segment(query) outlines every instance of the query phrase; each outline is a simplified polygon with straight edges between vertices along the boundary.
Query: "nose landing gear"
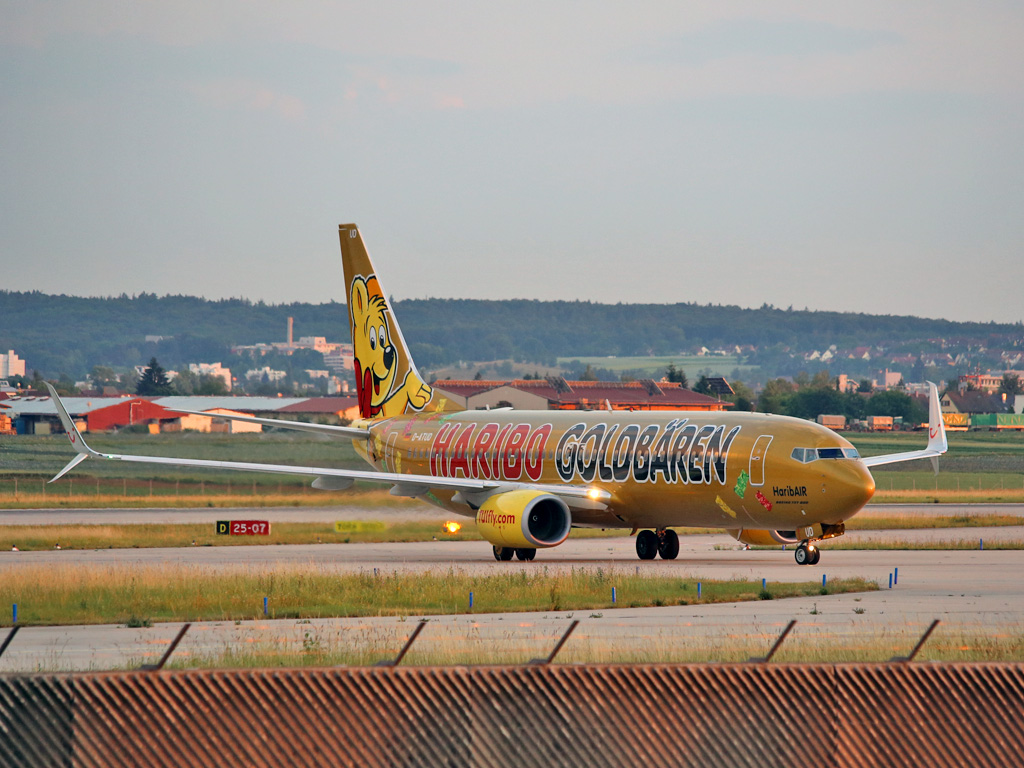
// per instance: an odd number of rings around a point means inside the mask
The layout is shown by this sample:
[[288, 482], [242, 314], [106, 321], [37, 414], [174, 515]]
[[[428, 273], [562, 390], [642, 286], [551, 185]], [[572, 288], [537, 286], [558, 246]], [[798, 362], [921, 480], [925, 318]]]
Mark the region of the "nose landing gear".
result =
[[821, 553], [814, 543], [804, 539], [797, 547], [795, 551], [795, 560], [798, 565], [815, 565], [819, 562]]

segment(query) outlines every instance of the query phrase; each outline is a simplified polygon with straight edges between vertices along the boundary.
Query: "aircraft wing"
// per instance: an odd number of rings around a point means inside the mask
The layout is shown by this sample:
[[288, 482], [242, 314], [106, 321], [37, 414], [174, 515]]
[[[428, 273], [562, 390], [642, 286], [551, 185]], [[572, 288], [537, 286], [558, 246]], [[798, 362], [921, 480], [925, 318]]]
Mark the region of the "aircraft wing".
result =
[[52, 398], [72, 445], [78, 453], [50, 482], [56, 481], [87, 458], [166, 465], [224, 469], [305, 476], [314, 478], [313, 487], [324, 490], [344, 490], [358, 480], [392, 485], [391, 494], [398, 496], [419, 496], [431, 489], [442, 488], [460, 492], [462, 501], [471, 502], [476, 506], [488, 497], [496, 493], [521, 489], [531, 489], [559, 496], [571, 507], [590, 509], [605, 509], [612, 496], [605, 490], [593, 487], [526, 483], [381, 472], [374, 470], [360, 470], [166, 457], [99, 453], [87, 445], [53, 387], [47, 383]]
[[247, 416], [242, 416], [172, 408], [167, 408], [172, 412], [227, 419], [252, 423], [257, 423], [262, 425], [324, 434], [329, 434], [359, 438], [364, 438], [368, 437], [368, 431], [364, 428], [311, 423]]
[[937, 388], [934, 383], [929, 382], [929, 438], [926, 448], [922, 450], [891, 454], [862, 458], [861, 461], [868, 467], [915, 460], [925, 458], [932, 459], [933, 468], [938, 472], [938, 457], [947, 451], [948, 446]]

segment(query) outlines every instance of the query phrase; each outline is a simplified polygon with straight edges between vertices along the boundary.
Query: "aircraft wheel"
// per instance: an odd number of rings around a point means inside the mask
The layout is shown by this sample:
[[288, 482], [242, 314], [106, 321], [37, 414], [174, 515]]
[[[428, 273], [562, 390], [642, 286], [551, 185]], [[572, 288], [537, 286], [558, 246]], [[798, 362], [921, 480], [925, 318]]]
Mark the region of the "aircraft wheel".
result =
[[810, 565], [812, 556], [806, 542], [801, 542], [797, 547], [794, 554], [795, 560], [798, 565]]
[[515, 548], [515, 554], [518, 559], [522, 561], [532, 561], [536, 555], [536, 548]]
[[636, 539], [636, 549], [638, 557], [642, 560], [653, 560], [658, 554], [659, 543], [657, 534], [650, 530], [644, 530], [639, 532]]
[[658, 552], [662, 559], [673, 560], [677, 558], [680, 548], [678, 535], [674, 530], [666, 529], [663, 533], [659, 540], [658, 547]]
[[811, 556], [810, 565], [815, 565], [819, 562], [821, 555], [821, 550], [815, 546], [810, 552]]
[[493, 546], [492, 548], [495, 559], [499, 561], [507, 561], [511, 560], [515, 552], [514, 548]]

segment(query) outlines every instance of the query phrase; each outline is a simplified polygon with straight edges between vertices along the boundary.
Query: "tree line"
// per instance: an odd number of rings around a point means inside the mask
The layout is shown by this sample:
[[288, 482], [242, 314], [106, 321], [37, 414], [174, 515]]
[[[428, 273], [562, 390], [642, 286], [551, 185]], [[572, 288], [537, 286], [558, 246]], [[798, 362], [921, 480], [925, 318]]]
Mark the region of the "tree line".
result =
[[[668, 304], [605, 304], [577, 301], [421, 299], [393, 302], [406, 339], [421, 368], [436, 368], [463, 360], [478, 361], [507, 359], [553, 365], [557, 357], [672, 355], [699, 347], [756, 346], [768, 360], [772, 350], [825, 348], [831, 344], [846, 346], [894, 345], [943, 337], [1024, 338], [1022, 324], [962, 323], [938, 319], [781, 309], [766, 305], [756, 309], [690, 303]], [[51, 377], [62, 372], [80, 379], [94, 366], [131, 367], [154, 356], [173, 369], [190, 362], [211, 362], [226, 359], [233, 345], [285, 340], [287, 317], [295, 317], [296, 336], [325, 336], [330, 341], [350, 342], [346, 305], [337, 302], [320, 304], [296, 303], [275, 305], [236, 299], [210, 301], [198, 297], [148, 295], [89, 298], [31, 292], [0, 291], [0, 350], [14, 349], [33, 368]], [[146, 335], [165, 337], [148, 343]]]

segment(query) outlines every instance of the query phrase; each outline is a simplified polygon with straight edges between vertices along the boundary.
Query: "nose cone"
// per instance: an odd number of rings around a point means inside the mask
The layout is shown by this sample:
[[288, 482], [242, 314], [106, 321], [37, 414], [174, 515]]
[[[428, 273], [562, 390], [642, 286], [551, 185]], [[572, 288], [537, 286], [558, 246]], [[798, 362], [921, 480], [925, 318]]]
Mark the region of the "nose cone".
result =
[[869, 470], [858, 460], [837, 460], [830, 463], [825, 483], [829, 506], [839, 513], [840, 519], [845, 519], [860, 510], [872, 497], [875, 491], [875, 482]]

